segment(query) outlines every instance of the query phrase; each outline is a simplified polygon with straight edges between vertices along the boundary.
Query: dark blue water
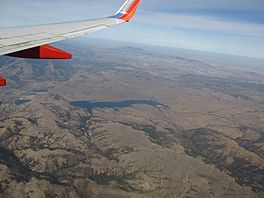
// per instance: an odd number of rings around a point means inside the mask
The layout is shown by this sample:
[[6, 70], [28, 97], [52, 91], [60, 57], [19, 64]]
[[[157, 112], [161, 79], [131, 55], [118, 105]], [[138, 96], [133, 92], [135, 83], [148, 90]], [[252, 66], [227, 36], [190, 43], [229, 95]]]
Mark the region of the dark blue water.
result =
[[44, 93], [49, 91], [46, 89], [39, 89], [37, 90], [32, 90], [32, 92], [43, 92]]
[[16, 100], [15, 103], [17, 106], [24, 104], [31, 101], [32, 100], [21, 99], [23, 100]]
[[153, 100], [124, 100], [126, 101], [112, 102], [99, 102], [81, 101], [76, 101], [70, 102], [70, 104], [76, 107], [82, 108], [84, 109], [91, 110], [95, 108], [114, 108], [112, 109], [121, 108], [125, 108], [130, 107], [133, 105], [139, 104], [143, 104], [152, 106], [163, 105]]

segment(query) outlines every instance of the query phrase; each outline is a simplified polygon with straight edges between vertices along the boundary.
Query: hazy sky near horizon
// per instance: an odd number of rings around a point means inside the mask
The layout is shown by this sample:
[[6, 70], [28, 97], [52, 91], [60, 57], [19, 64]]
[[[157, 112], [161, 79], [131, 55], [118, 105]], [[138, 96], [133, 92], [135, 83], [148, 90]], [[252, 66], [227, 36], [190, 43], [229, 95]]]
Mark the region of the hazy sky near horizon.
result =
[[[135, 18], [132, 23], [119, 26], [89, 35], [94, 38], [100, 38], [132, 42], [165, 46], [231, 54], [260, 58], [264, 59], [264, 0], [142, 0], [141, 4]], [[0, 0], [0, 26], [15, 26], [68, 21], [102, 17], [112, 15], [122, 4], [126, 0], [26, 0]]]

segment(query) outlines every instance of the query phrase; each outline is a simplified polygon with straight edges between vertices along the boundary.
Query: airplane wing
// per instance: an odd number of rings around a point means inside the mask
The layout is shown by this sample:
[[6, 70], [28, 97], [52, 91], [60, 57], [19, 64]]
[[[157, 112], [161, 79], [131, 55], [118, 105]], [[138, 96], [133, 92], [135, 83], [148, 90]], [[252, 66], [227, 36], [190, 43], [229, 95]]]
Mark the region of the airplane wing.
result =
[[0, 55], [7, 55], [16, 57], [29, 58], [54, 59], [58, 59], [71, 58], [71, 55], [68, 53], [48, 45], [47, 44], [87, 34], [94, 32], [117, 25], [123, 22], [127, 22], [132, 19], [137, 8], [141, 0], [127, 0], [114, 16], [109, 17], [100, 19], [89, 20], [70, 22], [53, 24], [30, 26], [18, 27], [14, 27], [0, 28]]
[[[124, 22], [130, 21], [133, 17], [135, 13], [140, 2], [140, 0], [127, 0], [119, 10], [112, 16], [105, 18], [90, 20], [79, 21], [53, 24], [41, 25], [18, 27], [14, 27], [0, 28], [0, 55], [4, 55], [22, 58], [49, 59], [66, 59], [73, 58], [71, 54], [62, 50], [56, 48], [49, 45], [48, 44], [66, 39], [72, 38], [94, 32], [120, 24]], [[0, 86], [6, 86], [6, 79], [0, 76]]]

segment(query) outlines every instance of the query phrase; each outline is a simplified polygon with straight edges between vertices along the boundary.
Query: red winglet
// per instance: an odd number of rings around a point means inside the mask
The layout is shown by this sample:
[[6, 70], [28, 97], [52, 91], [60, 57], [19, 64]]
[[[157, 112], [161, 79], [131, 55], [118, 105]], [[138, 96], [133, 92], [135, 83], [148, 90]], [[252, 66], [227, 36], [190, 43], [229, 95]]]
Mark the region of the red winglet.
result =
[[141, 0], [135, 0], [131, 6], [127, 11], [125, 15], [123, 15], [120, 19], [127, 21], [131, 20], [131, 17], [132, 19], [139, 5], [140, 1]]
[[125, 21], [130, 21], [133, 17], [140, 3], [140, 0], [127, 0], [123, 5], [115, 14], [113, 17], [119, 19], [121, 19]]

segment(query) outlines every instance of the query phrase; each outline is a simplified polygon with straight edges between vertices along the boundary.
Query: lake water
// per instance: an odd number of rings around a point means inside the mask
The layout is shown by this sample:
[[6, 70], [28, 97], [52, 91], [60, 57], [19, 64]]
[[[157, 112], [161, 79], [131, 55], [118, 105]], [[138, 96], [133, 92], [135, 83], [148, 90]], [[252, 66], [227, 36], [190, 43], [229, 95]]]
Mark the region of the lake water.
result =
[[41, 92], [45, 93], [49, 91], [46, 89], [39, 89], [37, 90], [32, 90], [32, 92]]
[[15, 103], [17, 106], [24, 104], [31, 101], [32, 100], [22, 99], [20, 100], [16, 100]]
[[153, 100], [124, 100], [126, 101], [112, 102], [100, 102], [82, 101], [74, 101], [70, 102], [70, 104], [76, 107], [82, 108], [84, 109], [91, 110], [95, 108], [103, 108], [101, 109], [108, 108], [114, 108], [112, 109], [121, 108], [125, 108], [130, 107], [133, 105], [139, 104], [143, 104], [152, 106], [163, 105]]

